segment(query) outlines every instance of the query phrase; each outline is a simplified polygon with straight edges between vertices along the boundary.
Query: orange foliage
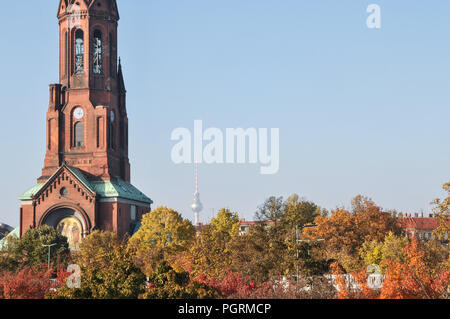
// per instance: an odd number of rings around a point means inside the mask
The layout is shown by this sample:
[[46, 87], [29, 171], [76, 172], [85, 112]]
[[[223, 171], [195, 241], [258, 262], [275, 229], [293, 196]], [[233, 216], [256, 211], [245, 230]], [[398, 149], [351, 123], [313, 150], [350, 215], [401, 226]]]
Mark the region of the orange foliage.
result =
[[415, 239], [405, 247], [406, 262], [402, 263], [391, 261], [386, 261], [386, 277], [380, 297], [384, 299], [435, 299], [448, 297], [448, 290], [450, 283], [450, 272], [445, 270], [431, 269], [427, 267], [424, 261], [425, 252], [419, 250], [417, 241]]
[[336, 277], [335, 282], [338, 288], [338, 292], [335, 297], [338, 299], [409, 299], [444, 299], [449, 297], [448, 290], [450, 286], [450, 272], [444, 269], [436, 269], [431, 268], [424, 262], [425, 252], [420, 250], [417, 240], [414, 240], [405, 247], [404, 252], [406, 257], [405, 261], [401, 262], [391, 259], [383, 261], [386, 271], [386, 276], [380, 294], [370, 288], [367, 283], [367, 275], [365, 270], [353, 275], [356, 281], [359, 285], [359, 289], [352, 289], [347, 284], [342, 271], [336, 262], [331, 266], [332, 272]]
[[332, 212], [331, 216], [320, 216], [315, 219], [315, 223], [317, 227], [304, 229], [304, 233], [307, 238], [314, 239], [325, 239], [325, 243], [328, 250], [335, 251], [346, 249], [351, 253], [356, 253], [357, 251], [365, 241], [374, 241], [372, 240], [382, 241], [389, 232], [396, 234], [400, 233], [400, 229], [397, 224], [395, 218], [388, 213], [383, 212], [381, 208], [368, 198], [359, 195], [353, 199], [352, 206], [352, 212], [342, 209], [338, 209]]
[[335, 283], [338, 289], [334, 299], [377, 299], [378, 295], [377, 291], [373, 290], [368, 286], [367, 281], [368, 276], [365, 270], [363, 270], [360, 272], [351, 274], [354, 278], [358, 286], [356, 289], [352, 289], [348, 284], [345, 277], [341, 267], [336, 261], [330, 267], [333, 275], [335, 276]]

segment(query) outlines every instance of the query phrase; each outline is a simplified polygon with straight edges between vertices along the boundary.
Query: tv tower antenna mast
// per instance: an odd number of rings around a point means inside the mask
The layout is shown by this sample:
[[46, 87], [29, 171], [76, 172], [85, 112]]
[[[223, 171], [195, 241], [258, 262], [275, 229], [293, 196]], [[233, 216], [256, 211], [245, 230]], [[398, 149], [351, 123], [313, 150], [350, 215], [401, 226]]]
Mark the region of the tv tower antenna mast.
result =
[[198, 163], [195, 163], [195, 186], [194, 201], [191, 207], [193, 212], [194, 212], [194, 222], [195, 226], [199, 226], [200, 225], [199, 216], [200, 212], [203, 210], [203, 206], [200, 200], [199, 186], [198, 169]]

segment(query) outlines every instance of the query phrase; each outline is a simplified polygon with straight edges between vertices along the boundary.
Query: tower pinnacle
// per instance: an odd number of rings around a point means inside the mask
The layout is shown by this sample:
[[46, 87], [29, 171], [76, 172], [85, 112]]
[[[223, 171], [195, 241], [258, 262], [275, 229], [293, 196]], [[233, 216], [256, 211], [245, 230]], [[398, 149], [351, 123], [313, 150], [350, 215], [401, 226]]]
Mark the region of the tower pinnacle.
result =
[[199, 213], [203, 210], [203, 206], [200, 200], [199, 186], [198, 169], [198, 163], [196, 163], [195, 166], [195, 186], [194, 201], [191, 207], [194, 213], [194, 223], [196, 227], [200, 224], [199, 217]]

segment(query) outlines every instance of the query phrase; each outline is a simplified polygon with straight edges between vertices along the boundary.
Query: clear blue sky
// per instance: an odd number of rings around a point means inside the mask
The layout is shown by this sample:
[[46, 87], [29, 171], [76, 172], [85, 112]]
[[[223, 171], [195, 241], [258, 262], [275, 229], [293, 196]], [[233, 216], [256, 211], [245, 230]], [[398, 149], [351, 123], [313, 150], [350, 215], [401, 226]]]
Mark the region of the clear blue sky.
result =
[[[413, 212], [430, 209], [429, 201], [443, 194], [440, 186], [450, 179], [450, 39], [450, 2], [438, 0], [423, 1], [301, 0], [118, 0], [121, 15], [119, 43], [128, 94], [128, 109], [130, 124], [130, 154], [133, 182], [159, 205], [167, 205], [192, 218], [189, 207], [193, 199], [193, 168], [185, 165], [176, 166], [170, 161], [171, 131], [178, 126], [192, 128], [194, 119], [202, 119], [206, 127], [270, 127], [281, 128], [280, 172], [272, 176], [259, 175], [259, 165], [201, 165], [201, 195], [205, 208], [203, 220], [210, 218], [212, 209], [228, 207], [250, 220], [256, 209], [268, 196], [298, 194], [328, 209], [349, 205], [352, 197], [360, 193], [371, 197], [384, 208]], [[48, 103], [48, 85], [58, 79], [58, 26], [56, 15], [58, 0], [3, 1], [0, 13], [0, 30], [2, 36], [0, 89], [2, 117], [0, 146], [1, 198], [0, 221], [18, 226], [19, 206], [18, 196], [34, 184], [41, 171], [45, 147], [45, 114]], [[371, 2], [382, 6], [382, 30], [369, 30], [365, 24], [367, 7]]]

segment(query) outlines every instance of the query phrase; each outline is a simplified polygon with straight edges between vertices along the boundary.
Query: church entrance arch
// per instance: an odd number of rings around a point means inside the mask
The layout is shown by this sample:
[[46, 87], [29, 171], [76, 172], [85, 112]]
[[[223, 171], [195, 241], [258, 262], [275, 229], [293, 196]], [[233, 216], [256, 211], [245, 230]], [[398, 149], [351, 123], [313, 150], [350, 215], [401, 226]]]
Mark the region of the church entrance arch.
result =
[[83, 218], [81, 214], [75, 210], [71, 208], [58, 208], [49, 212], [43, 220], [42, 225], [47, 225], [52, 227], [59, 231], [62, 235], [66, 237], [68, 241], [70, 249], [75, 250], [79, 249], [79, 245], [87, 229]]

